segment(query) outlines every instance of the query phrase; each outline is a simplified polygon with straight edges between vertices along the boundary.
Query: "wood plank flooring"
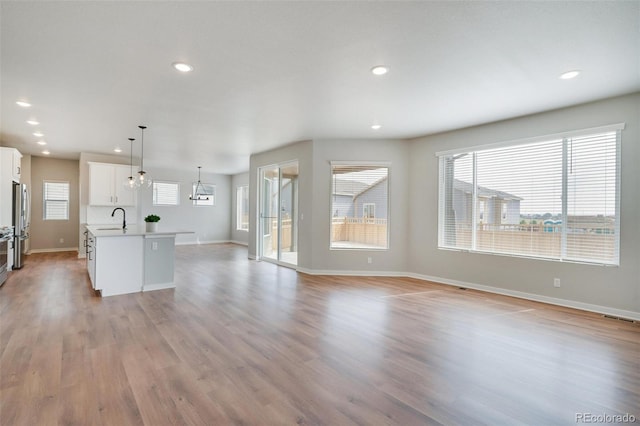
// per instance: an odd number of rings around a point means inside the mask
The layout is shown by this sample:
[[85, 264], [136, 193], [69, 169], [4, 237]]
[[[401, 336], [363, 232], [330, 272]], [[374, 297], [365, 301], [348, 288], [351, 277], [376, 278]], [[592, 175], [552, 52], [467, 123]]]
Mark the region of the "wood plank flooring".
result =
[[640, 326], [584, 312], [410, 279], [308, 276], [267, 263], [247, 260], [246, 248], [229, 244], [177, 247], [176, 289], [102, 298], [93, 295], [83, 261], [76, 259], [76, 253], [31, 254], [22, 270], [13, 272], [0, 291], [0, 425], [12, 425], [414, 425], [439, 424], [535, 425], [576, 424], [576, 414], [631, 415], [640, 420]]

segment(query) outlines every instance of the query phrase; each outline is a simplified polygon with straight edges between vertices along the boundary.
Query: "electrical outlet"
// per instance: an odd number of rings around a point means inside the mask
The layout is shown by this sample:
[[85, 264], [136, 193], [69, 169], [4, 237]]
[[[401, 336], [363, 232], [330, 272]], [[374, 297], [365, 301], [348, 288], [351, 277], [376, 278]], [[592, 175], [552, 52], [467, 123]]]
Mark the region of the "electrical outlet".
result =
[[158, 248], [158, 243], [156, 242], [152, 242], [152, 250], [157, 250]]
[[367, 263], [370, 264], [372, 264], [372, 257], [368, 257], [367, 259]]
[[64, 238], [60, 238], [59, 241], [59, 243], [64, 243]]
[[554, 287], [558, 288], [561, 287], [561, 282], [559, 278], [554, 278], [554, 279], [553, 283]]

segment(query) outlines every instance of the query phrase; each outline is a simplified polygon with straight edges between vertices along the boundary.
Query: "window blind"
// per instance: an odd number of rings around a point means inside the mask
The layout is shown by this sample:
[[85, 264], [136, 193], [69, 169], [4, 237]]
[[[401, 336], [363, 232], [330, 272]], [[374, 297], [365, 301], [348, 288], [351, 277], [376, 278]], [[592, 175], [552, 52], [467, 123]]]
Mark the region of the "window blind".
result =
[[619, 252], [618, 212], [619, 198], [618, 190], [620, 130], [613, 130], [573, 137], [568, 136], [530, 143], [524, 143], [439, 156], [439, 247], [512, 255], [517, 255], [618, 265]]
[[177, 183], [167, 182], [163, 182], [153, 181], [153, 205], [179, 205], [180, 193], [180, 185]]
[[330, 248], [335, 249], [388, 249], [389, 219], [388, 180], [389, 170], [387, 166], [333, 163], [332, 168], [331, 185], [332, 189], [331, 204], [331, 231]]
[[44, 206], [44, 220], [69, 220], [69, 182], [55, 182], [45, 181], [43, 190]]

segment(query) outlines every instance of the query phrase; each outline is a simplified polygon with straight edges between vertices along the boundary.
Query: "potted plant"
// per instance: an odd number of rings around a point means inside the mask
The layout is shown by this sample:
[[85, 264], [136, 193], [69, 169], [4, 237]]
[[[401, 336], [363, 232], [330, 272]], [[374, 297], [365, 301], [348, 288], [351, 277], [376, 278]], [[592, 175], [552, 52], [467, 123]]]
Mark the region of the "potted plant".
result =
[[146, 223], [146, 232], [157, 232], [157, 227], [159, 220], [160, 222], [160, 217], [154, 214], [149, 214], [151, 215], [146, 216], [144, 220]]

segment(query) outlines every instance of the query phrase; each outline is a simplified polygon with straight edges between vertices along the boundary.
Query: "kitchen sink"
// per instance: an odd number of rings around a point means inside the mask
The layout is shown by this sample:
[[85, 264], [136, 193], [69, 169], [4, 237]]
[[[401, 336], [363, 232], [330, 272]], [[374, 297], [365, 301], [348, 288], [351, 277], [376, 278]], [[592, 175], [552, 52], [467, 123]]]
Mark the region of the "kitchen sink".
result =
[[110, 227], [108, 228], [97, 228], [97, 230], [122, 230], [122, 227]]

